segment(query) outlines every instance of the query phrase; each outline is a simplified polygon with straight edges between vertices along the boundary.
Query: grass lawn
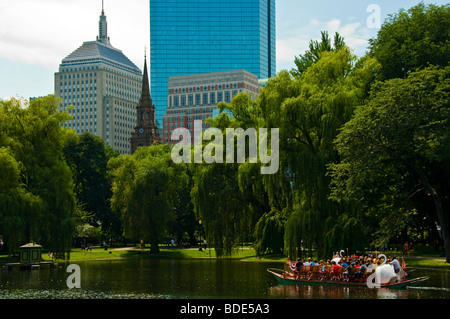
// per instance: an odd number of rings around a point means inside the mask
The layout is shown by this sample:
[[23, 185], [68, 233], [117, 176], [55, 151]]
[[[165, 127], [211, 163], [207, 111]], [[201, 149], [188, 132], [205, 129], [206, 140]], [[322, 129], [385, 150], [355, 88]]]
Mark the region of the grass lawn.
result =
[[[217, 258], [216, 253], [214, 249], [204, 249], [201, 251], [197, 248], [168, 248], [165, 246], [160, 248], [160, 253], [156, 254], [150, 254], [147, 246], [145, 250], [134, 247], [124, 248], [110, 248], [107, 250], [100, 248], [95, 248], [91, 251], [85, 252], [78, 249], [72, 249], [70, 256], [70, 261], [83, 260], [114, 259], [121, 258], [139, 258], [162, 259], [202, 259]], [[229, 259], [258, 260], [254, 250], [249, 248], [245, 248], [241, 249], [236, 249]]]
[[430, 268], [435, 269], [446, 270], [450, 271], [450, 265], [449, 263], [445, 263], [445, 259], [443, 258], [433, 258], [417, 256], [415, 257], [409, 257], [405, 259], [408, 268]]
[[[91, 260], [123, 259], [134, 258], [163, 259], [202, 259], [217, 258], [216, 254], [214, 249], [204, 249], [200, 252], [198, 248], [170, 248], [165, 245], [160, 247], [160, 253], [156, 254], [150, 254], [148, 245], [145, 249], [140, 249], [136, 247], [114, 247], [107, 250], [97, 247], [93, 248], [92, 251], [82, 251], [76, 248], [71, 250], [70, 258], [70, 262], [76, 261]], [[439, 251], [434, 250], [433, 247], [419, 246], [415, 249], [414, 256], [405, 257], [408, 268], [429, 268], [445, 270], [450, 270], [450, 264], [445, 263], [445, 259], [441, 257]], [[249, 246], [244, 246], [233, 251], [232, 257], [226, 257], [229, 259], [253, 262], [285, 262], [287, 258], [281, 255], [267, 255], [260, 258], [256, 256], [255, 251]], [[19, 257], [10, 257], [6, 254], [0, 256], [0, 264], [19, 262]], [[47, 261], [51, 260], [45, 251], [42, 255], [42, 259]], [[401, 258], [401, 252], [388, 252], [387, 255], [392, 256], [394, 254]]]

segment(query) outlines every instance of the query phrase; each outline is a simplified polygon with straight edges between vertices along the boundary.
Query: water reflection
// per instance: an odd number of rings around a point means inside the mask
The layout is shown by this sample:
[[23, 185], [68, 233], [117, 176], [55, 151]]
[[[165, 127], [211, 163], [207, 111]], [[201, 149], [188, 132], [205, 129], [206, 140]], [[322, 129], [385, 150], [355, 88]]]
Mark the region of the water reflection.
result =
[[407, 289], [403, 289], [399, 290], [383, 288], [379, 289], [370, 289], [366, 287], [325, 286], [313, 285], [277, 285], [270, 288], [270, 294], [276, 298], [285, 299], [450, 299], [450, 288], [438, 287], [411, 287]]
[[300, 285], [279, 285], [271, 288], [271, 294], [278, 298], [287, 298], [310, 299], [363, 299], [386, 298], [390, 293], [388, 289], [370, 290], [366, 287], [350, 287], [340, 286]]
[[57, 269], [42, 269], [38, 271], [0, 271], [0, 299], [40, 299], [44, 298], [63, 299], [177, 299], [189, 298], [198, 299], [349, 299], [450, 299], [450, 272], [424, 271], [417, 271], [414, 277], [427, 275], [431, 278], [421, 287], [406, 290], [372, 289], [364, 287], [289, 285], [279, 285], [273, 276], [266, 271], [267, 268], [280, 267], [279, 263], [260, 263], [219, 260], [158, 260], [138, 259], [140, 260], [85, 262], [78, 263], [81, 269], [81, 289], [68, 289], [66, 283], [67, 276], [66, 265], [62, 265]]

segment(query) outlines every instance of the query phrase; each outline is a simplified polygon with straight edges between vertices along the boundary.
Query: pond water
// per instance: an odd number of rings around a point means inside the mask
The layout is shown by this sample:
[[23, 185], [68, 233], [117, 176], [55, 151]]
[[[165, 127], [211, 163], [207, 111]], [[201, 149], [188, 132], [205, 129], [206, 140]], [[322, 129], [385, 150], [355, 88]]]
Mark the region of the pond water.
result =
[[66, 271], [68, 264], [60, 264], [58, 268], [27, 271], [11, 271], [0, 270], [0, 299], [450, 299], [450, 271], [425, 270], [417, 269], [411, 277], [427, 276], [431, 278], [419, 287], [401, 290], [375, 289], [359, 287], [307, 286], [294, 285], [290, 286], [279, 285], [273, 276], [265, 270], [269, 268], [283, 268], [282, 263], [249, 262], [222, 260], [168, 260], [130, 259], [129, 260], [77, 262], [72, 263], [79, 265], [81, 273], [81, 288], [68, 289], [66, 281], [71, 274]]

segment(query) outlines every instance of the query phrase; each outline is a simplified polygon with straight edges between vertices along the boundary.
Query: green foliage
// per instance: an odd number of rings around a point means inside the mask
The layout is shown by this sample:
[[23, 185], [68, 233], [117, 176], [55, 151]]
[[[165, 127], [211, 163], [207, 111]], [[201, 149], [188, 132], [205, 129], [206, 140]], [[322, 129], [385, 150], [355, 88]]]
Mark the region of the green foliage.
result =
[[134, 155], [110, 159], [109, 166], [113, 180], [112, 187], [113, 195], [111, 199], [112, 210], [122, 216], [125, 237], [151, 242], [151, 252], [159, 252], [158, 243], [163, 239], [170, 218], [174, 211], [173, 204], [188, 181], [187, 169], [185, 164], [174, 164], [172, 160], [169, 146], [139, 147]]
[[321, 31], [321, 41], [315, 41], [311, 40], [309, 44], [309, 49], [302, 55], [295, 57], [294, 63], [295, 63], [297, 68], [291, 70], [291, 74], [296, 77], [300, 77], [307, 69], [318, 61], [319, 61], [323, 52], [330, 52], [336, 50], [342, 49], [345, 45], [344, 39], [340, 36], [338, 32], [335, 33], [333, 47], [331, 43], [331, 40], [327, 31]]
[[[322, 32], [321, 41], [310, 41], [309, 50], [295, 58], [296, 69], [281, 72], [269, 80], [255, 101], [250, 94], [239, 93], [229, 104], [219, 103], [219, 117], [208, 120], [212, 127], [220, 129], [224, 135], [227, 128], [279, 128], [279, 171], [272, 175], [260, 175], [261, 163], [195, 164], [174, 164], [169, 146], [142, 147], [133, 155], [121, 156], [99, 139], [87, 134], [77, 136], [74, 131], [61, 128], [70, 115], [56, 111], [59, 102], [53, 96], [28, 102], [14, 99], [0, 102], [0, 233], [10, 249], [24, 242], [37, 241], [64, 256], [75, 233], [98, 237], [99, 229], [112, 236], [122, 232], [128, 238], [149, 241], [153, 251], [158, 252], [158, 242], [170, 235], [181, 239], [187, 231], [192, 241], [200, 219], [209, 245], [215, 246], [217, 257], [230, 256], [239, 243], [253, 241], [258, 255], [283, 252], [296, 257], [306, 250], [323, 258], [340, 249], [361, 250], [369, 243], [377, 246], [404, 233], [412, 225], [442, 226], [448, 262], [450, 255], [448, 196], [450, 192], [449, 57], [450, 6], [420, 5], [389, 16], [375, 39], [370, 39], [370, 53], [358, 60], [336, 32], [333, 45], [327, 32]], [[200, 148], [219, 155], [206, 141]]]
[[335, 217], [343, 213], [343, 208], [328, 200], [329, 192], [329, 178], [327, 171], [327, 164], [338, 162], [339, 158], [333, 146], [333, 142], [339, 130], [351, 117], [356, 106], [364, 101], [367, 97], [367, 89], [379, 67], [377, 63], [371, 59], [365, 58], [358, 61], [351, 54], [347, 47], [331, 52], [323, 52], [320, 59], [306, 70], [300, 79], [296, 80], [301, 89], [298, 95], [283, 102], [281, 114], [283, 118], [282, 126], [286, 133], [285, 148], [280, 151], [287, 153], [283, 157], [293, 176], [293, 190], [299, 200], [298, 206], [288, 222], [286, 230], [286, 248], [292, 256], [294, 250], [301, 251], [302, 245], [310, 249], [314, 248], [318, 250], [320, 256], [332, 253], [324, 243], [326, 232], [323, 221], [330, 217]]
[[286, 227], [284, 239], [285, 241], [286, 253], [292, 258], [302, 258], [304, 248], [307, 248], [311, 254], [313, 243], [317, 243], [317, 226], [319, 222], [317, 219], [320, 215], [313, 212], [311, 208], [309, 209], [305, 206], [298, 205], [289, 217], [286, 223]]
[[[341, 163], [330, 166], [333, 179], [333, 199], [360, 202], [360, 209], [370, 212], [372, 207], [377, 209], [377, 220], [389, 219], [385, 224], [393, 224], [392, 214], [401, 214], [405, 220], [413, 209], [422, 209], [424, 202], [432, 200], [435, 206], [435, 215], [422, 210], [426, 217], [434, 218], [444, 230], [444, 240], [448, 241], [448, 202], [450, 158], [448, 154], [450, 131], [449, 123], [450, 115], [450, 67], [442, 69], [431, 67], [418, 72], [413, 73], [406, 79], [394, 79], [374, 85], [370, 99], [365, 105], [358, 108], [352, 120], [345, 124], [336, 141], [336, 147], [342, 158]], [[391, 237], [397, 235], [399, 231], [391, 233]]]
[[0, 234], [2, 234], [5, 244], [10, 249], [16, 249], [24, 239], [24, 235], [26, 230], [27, 220], [29, 221], [29, 217], [26, 212], [37, 211], [41, 203], [38, 197], [35, 196], [27, 191], [25, 185], [21, 184], [20, 179], [21, 170], [19, 164], [8, 149], [2, 147], [0, 150]]
[[284, 214], [276, 211], [272, 211], [263, 215], [256, 224], [255, 229], [255, 236], [256, 240], [254, 246], [255, 249], [258, 256], [263, 255], [267, 252], [267, 253], [272, 254], [279, 254], [283, 252], [282, 248], [284, 244], [284, 231], [285, 219]]
[[81, 224], [87, 223], [95, 227], [101, 227], [105, 235], [114, 236], [119, 236], [121, 232], [120, 218], [114, 214], [111, 210], [109, 201], [112, 195], [110, 181], [107, 169], [108, 160], [112, 157], [116, 157], [119, 155], [114, 153], [110, 147], [106, 148], [102, 139], [86, 132], [70, 139], [64, 147], [64, 155], [72, 170], [75, 187], [75, 193], [79, 204], [82, 208], [82, 215], [79, 220]]
[[2, 228], [10, 249], [15, 249], [17, 244], [32, 241], [39, 242], [49, 249], [58, 253], [59, 257], [63, 258], [70, 247], [75, 226], [75, 202], [71, 172], [62, 155], [64, 145], [69, 136], [65, 130], [61, 128], [61, 124], [68, 119], [68, 114], [57, 112], [58, 101], [54, 96], [50, 96], [29, 102], [13, 99], [6, 101], [0, 101], [1, 134], [0, 141], [1, 153], [5, 160], [5, 187], [1, 191], [1, 200], [2, 210], [1, 215], [5, 216], [2, 222]]
[[209, 244], [214, 246], [218, 256], [230, 256], [234, 247], [249, 237], [243, 237], [251, 231], [248, 223], [252, 216], [252, 210], [245, 202], [238, 186], [237, 177], [237, 165], [233, 164], [210, 164], [212, 165], [193, 164], [194, 180], [194, 186], [191, 192], [191, 196], [197, 218], [201, 221], [205, 228], [207, 240]]
[[411, 73], [427, 67], [430, 65], [447, 66], [450, 59], [450, 4], [439, 6], [431, 4], [427, 5], [421, 3], [405, 11], [404, 9], [395, 14], [390, 15], [388, 19], [383, 24], [376, 38], [370, 39], [370, 54], [376, 58], [382, 65], [381, 76], [381, 80], [396, 78], [406, 78]]

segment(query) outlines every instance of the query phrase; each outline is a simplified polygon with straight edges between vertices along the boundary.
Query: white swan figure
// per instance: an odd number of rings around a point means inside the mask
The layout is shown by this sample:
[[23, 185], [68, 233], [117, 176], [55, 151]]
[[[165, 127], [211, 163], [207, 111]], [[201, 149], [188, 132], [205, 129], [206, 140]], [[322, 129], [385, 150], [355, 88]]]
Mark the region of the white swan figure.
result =
[[342, 258], [342, 254], [343, 252], [345, 253], [344, 249], [343, 251], [342, 249], [339, 253], [339, 256], [341, 257], [336, 257], [332, 259], [333, 262], [334, 260], [336, 264], [338, 264]]
[[393, 265], [389, 264], [386, 264], [387, 259], [385, 255], [381, 254], [377, 256], [379, 257], [377, 258], [384, 257], [384, 262], [376, 268], [375, 272], [376, 278], [378, 284], [386, 284], [391, 282], [391, 281], [395, 282], [395, 279], [400, 279], [398, 275], [395, 273]]

